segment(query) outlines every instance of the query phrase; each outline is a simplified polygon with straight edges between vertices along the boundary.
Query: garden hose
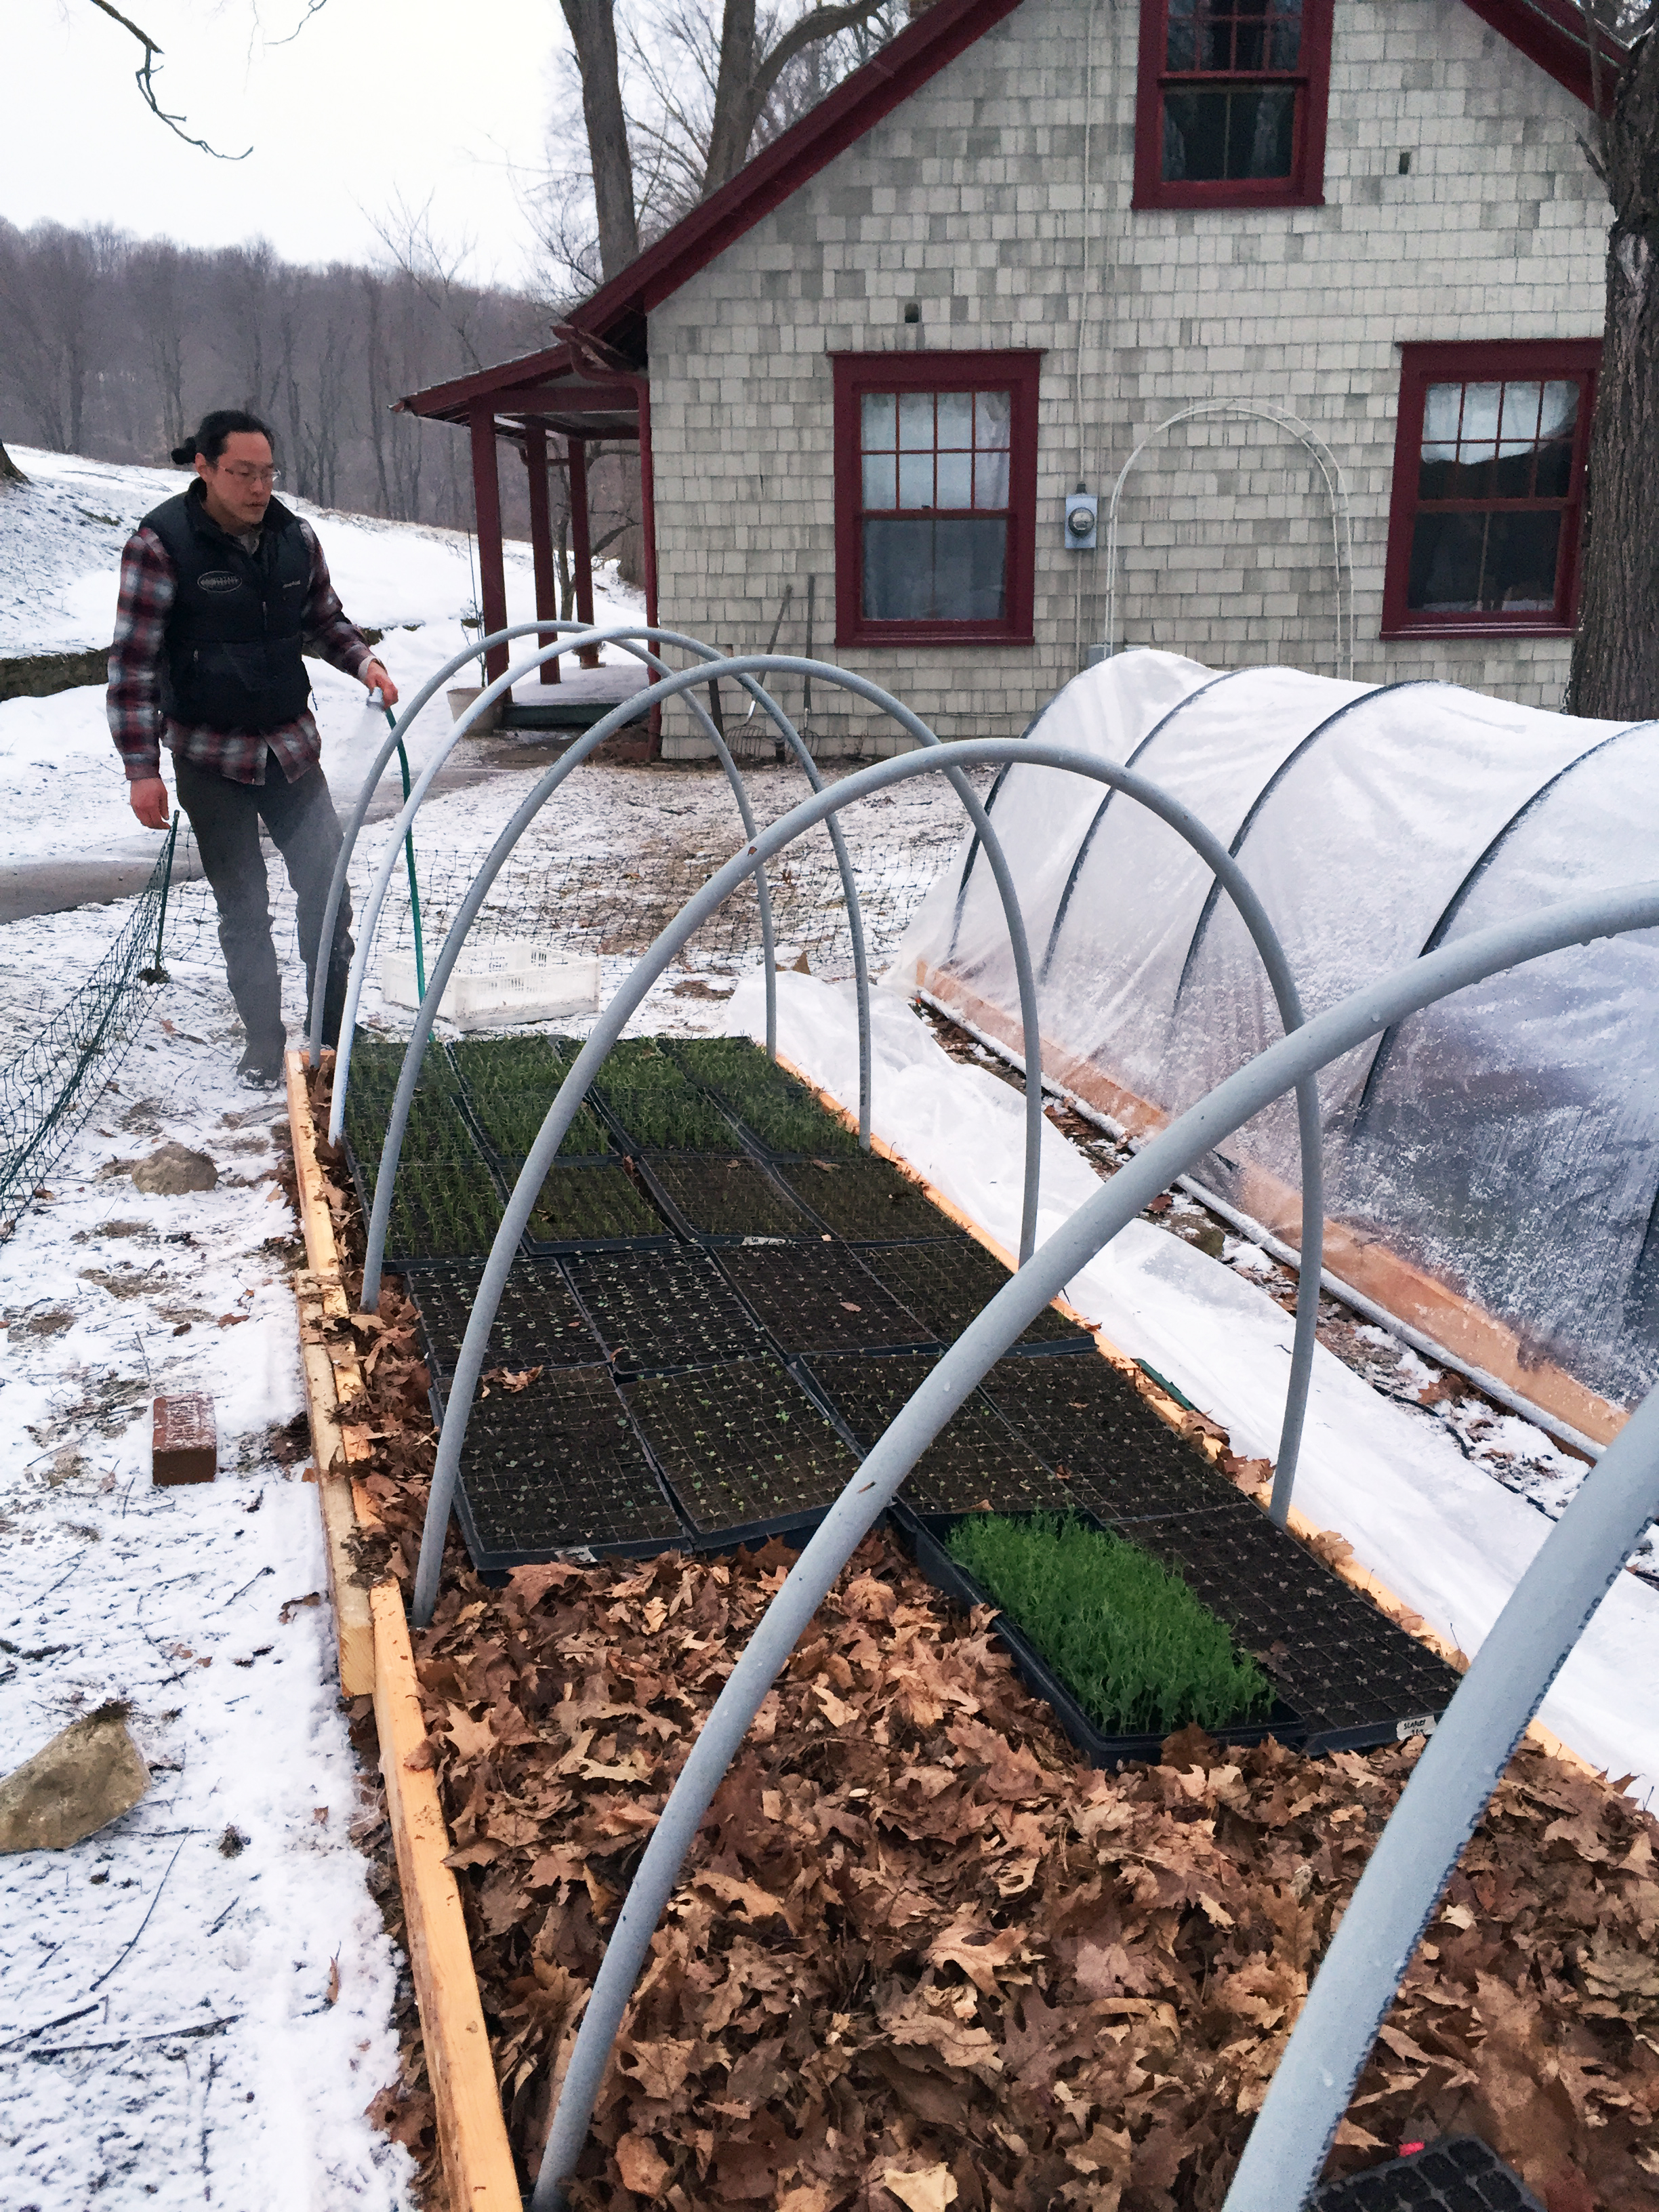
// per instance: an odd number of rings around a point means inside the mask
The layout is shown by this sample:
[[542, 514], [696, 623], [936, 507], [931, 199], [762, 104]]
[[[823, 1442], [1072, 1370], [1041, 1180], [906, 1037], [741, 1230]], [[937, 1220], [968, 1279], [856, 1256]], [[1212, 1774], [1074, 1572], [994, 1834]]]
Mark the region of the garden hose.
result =
[[[422, 937], [412, 829], [405, 836], [405, 854], [411, 905], [412, 930], [418, 995], [424, 999], [426, 988]], [[404, 800], [408, 799], [410, 791], [410, 778], [406, 752], [403, 741], [399, 739], [397, 749]], [[383, 702], [383, 711], [389, 726], [396, 729], [396, 718], [391, 707]]]

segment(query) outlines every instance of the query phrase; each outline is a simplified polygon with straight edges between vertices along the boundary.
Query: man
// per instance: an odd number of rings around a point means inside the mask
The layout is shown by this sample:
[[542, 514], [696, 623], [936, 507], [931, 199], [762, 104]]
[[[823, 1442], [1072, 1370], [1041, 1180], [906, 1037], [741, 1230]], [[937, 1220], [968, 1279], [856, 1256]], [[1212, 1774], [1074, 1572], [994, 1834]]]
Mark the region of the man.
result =
[[[109, 662], [108, 718], [138, 822], [154, 830], [167, 827], [169, 803], [158, 751], [162, 735], [173, 754], [179, 803], [189, 818], [217, 905], [227, 976], [247, 1039], [238, 1071], [249, 1086], [268, 1089], [281, 1080], [286, 1039], [259, 834], [262, 821], [283, 858], [297, 902], [298, 935], [311, 999], [327, 892], [343, 837], [325, 776], [302, 652], [322, 657], [395, 704], [398, 690], [358, 630], [345, 618], [314, 532], [273, 497], [272, 437], [250, 413], [216, 410], [172, 459], [194, 464], [197, 482], [149, 514], [124, 550], [116, 628]], [[328, 962], [323, 1035], [336, 1042], [352, 950], [348, 902], [343, 903]]]

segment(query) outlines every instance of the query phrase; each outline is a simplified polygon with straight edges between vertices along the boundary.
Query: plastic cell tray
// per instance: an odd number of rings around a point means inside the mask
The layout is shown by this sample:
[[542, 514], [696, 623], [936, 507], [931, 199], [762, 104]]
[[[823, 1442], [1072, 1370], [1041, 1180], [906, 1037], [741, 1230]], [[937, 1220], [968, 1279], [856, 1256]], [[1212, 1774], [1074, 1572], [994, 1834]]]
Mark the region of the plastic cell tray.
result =
[[[905, 1480], [902, 1494], [917, 1510], [1021, 1512], [1041, 1509], [1062, 1510], [1072, 1502], [1064, 1486], [1015, 1436], [986, 1399], [975, 1391], [921, 1455]], [[833, 1406], [861, 1453], [868, 1452], [937, 1363], [931, 1354], [901, 1354], [881, 1359], [843, 1356], [814, 1358], [808, 1371]]]
[[[468, 1094], [468, 1109], [488, 1151], [497, 1164], [522, 1159], [538, 1139], [558, 1088], [555, 1085], [520, 1090], [489, 1090]], [[558, 1156], [561, 1160], [601, 1158], [617, 1149], [604, 1120], [585, 1101], [561, 1145]]]
[[981, 1387], [1018, 1436], [1057, 1474], [1065, 1477], [1080, 1502], [1106, 1522], [1239, 1506], [1247, 1504], [1195, 1448], [1174, 1433], [1122, 1374], [1097, 1355], [1083, 1359], [1006, 1358], [992, 1367]]
[[[555, 1163], [544, 1181], [522, 1241], [532, 1254], [558, 1254], [611, 1249], [665, 1249], [673, 1243], [669, 1227], [628, 1168], [620, 1160], [608, 1163]], [[507, 1162], [505, 1179], [510, 1189], [523, 1163]]]
[[453, 1072], [472, 1097], [490, 1091], [545, 1090], [550, 1096], [556, 1090], [579, 1048], [579, 1041], [544, 1036], [459, 1041], [449, 1049]]
[[763, 1168], [749, 1158], [696, 1153], [659, 1153], [641, 1157], [640, 1172], [678, 1231], [689, 1240], [714, 1245], [744, 1242], [747, 1238], [793, 1239], [817, 1235], [814, 1225], [773, 1182]]
[[[963, 1516], [946, 1513], [921, 1513], [902, 1499], [890, 1511], [891, 1524], [927, 1579], [965, 1609], [981, 1604], [995, 1610], [995, 1631], [1008, 1648], [1026, 1688], [1051, 1706], [1068, 1738], [1091, 1765], [1109, 1770], [1130, 1760], [1158, 1760], [1166, 1732], [1109, 1734], [1086, 1711], [1014, 1620], [994, 1607], [994, 1602], [973, 1577], [951, 1559], [945, 1547], [951, 1530]], [[1295, 1747], [1306, 1735], [1305, 1723], [1295, 1706], [1280, 1697], [1268, 1714], [1211, 1731], [1216, 1741], [1229, 1747], [1245, 1747], [1273, 1738]]]
[[767, 1356], [682, 1375], [639, 1382], [625, 1392], [634, 1418], [690, 1522], [699, 1532], [759, 1533], [802, 1528], [820, 1516], [856, 1470], [857, 1460], [801, 1382], [775, 1357]]
[[564, 1264], [578, 1299], [619, 1376], [635, 1377], [760, 1355], [769, 1348], [757, 1326], [708, 1253], [682, 1249], [658, 1253], [595, 1255], [569, 1258]]
[[[519, 1256], [510, 1269], [489, 1338], [484, 1369], [504, 1367], [513, 1370], [594, 1364], [602, 1355], [601, 1347], [556, 1261]], [[481, 1263], [443, 1263], [410, 1271], [408, 1290], [419, 1315], [433, 1376], [445, 1383], [453, 1374], [483, 1273]]]
[[[945, 1345], [952, 1342], [1011, 1279], [1008, 1270], [977, 1241], [961, 1233], [951, 1234], [942, 1215], [927, 1206], [939, 1240], [863, 1253], [866, 1262], [884, 1284], [928, 1324], [930, 1336]], [[1090, 1334], [1049, 1307], [1039, 1314], [1017, 1342], [1021, 1352], [1056, 1350], [1092, 1352], [1095, 1345]]]
[[731, 1154], [741, 1141], [734, 1123], [711, 1102], [687, 1085], [683, 1091], [658, 1088], [605, 1092], [605, 1109], [628, 1149], [635, 1152], [678, 1152], [696, 1153]]
[[1543, 2207], [1521, 2179], [1480, 2138], [1467, 2136], [1441, 2139], [1414, 2153], [1329, 2183], [1316, 2191], [1310, 2200], [1310, 2212], [1543, 2212]]
[[551, 1369], [520, 1393], [496, 1387], [474, 1401], [462, 1455], [457, 1505], [469, 1552], [480, 1571], [500, 1571], [574, 1549], [652, 1554], [679, 1545], [683, 1525], [634, 1428], [606, 1366]]
[[1360, 1749], [1406, 1738], [1435, 1724], [1460, 1683], [1457, 1673], [1342, 1581], [1258, 1509], [1241, 1498], [1242, 1515], [1172, 1516], [1120, 1528], [1176, 1571], [1255, 1656], [1307, 1722], [1309, 1750]]
[[778, 1173], [794, 1194], [835, 1234], [854, 1243], [950, 1237], [952, 1226], [916, 1183], [887, 1161], [854, 1152], [850, 1158], [836, 1160], [815, 1158], [778, 1165]]
[[[474, 1161], [480, 1157], [478, 1146], [459, 1108], [456, 1093], [417, 1087], [412, 1099], [399, 1157], [412, 1161]], [[392, 1103], [392, 1092], [362, 1097], [355, 1084], [347, 1093], [343, 1131], [351, 1156], [366, 1169], [378, 1164]]]
[[824, 1351], [887, 1351], [932, 1342], [923, 1324], [883, 1287], [848, 1248], [832, 1240], [784, 1245], [763, 1245], [720, 1251], [719, 1264], [782, 1350], [788, 1353]]
[[766, 1058], [760, 1048], [744, 1039], [711, 1039], [686, 1042], [676, 1046], [676, 1056], [695, 1079], [706, 1087], [743, 1125], [757, 1148], [780, 1158], [859, 1156], [856, 1133], [820, 1104], [813, 1092]]
[[[490, 1249], [501, 1218], [502, 1203], [487, 1164], [475, 1153], [471, 1162], [401, 1160], [397, 1170], [386, 1246], [386, 1264], [403, 1267], [430, 1260], [485, 1256]], [[366, 1219], [373, 1205], [374, 1185], [373, 1173], [359, 1173], [359, 1195]]]

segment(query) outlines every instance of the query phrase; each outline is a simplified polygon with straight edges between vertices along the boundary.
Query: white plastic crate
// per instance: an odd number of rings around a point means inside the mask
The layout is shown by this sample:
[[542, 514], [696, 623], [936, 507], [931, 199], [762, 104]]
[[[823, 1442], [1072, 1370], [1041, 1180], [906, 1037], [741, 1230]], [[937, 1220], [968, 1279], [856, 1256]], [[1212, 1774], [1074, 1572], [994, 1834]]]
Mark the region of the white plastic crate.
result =
[[[459, 966], [449, 980], [439, 1008], [441, 1017], [464, 1030], [598, 1013], [601, 972], [598, 957], [568, 958], [528, 942], [495, 942], [490, 953], [502, 963], [486, 970]], [[413, 1008], [420, 1004], [413, 951], [386, 950], [380, 961], [380, 994], [387, 1003]]]

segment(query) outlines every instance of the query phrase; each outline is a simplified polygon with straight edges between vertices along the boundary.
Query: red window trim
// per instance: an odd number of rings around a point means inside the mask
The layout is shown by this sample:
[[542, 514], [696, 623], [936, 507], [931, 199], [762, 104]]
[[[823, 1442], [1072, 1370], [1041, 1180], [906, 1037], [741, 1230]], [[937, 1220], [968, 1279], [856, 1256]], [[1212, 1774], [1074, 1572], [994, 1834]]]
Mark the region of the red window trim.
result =
[[[1038, 387], [1042, 351], [930, 351], [832, 354], [833, 374], [836, 646], [927, 643], [946, 646], [1033, 643]], [[860, 434], [860, 398], [866, 391], [1009, 389], [1011, 395], [1009, 519], [1003, 618], [996, 623], [877, 621], [862, 615], [861, 483]]]
[[1163, 80], [1170, 74], [1163, 66], [1167, 50], [1168, 0], [1140, 0], [1133, 205], [1137, 210], [1322, 206], [1334, 0], [1304, 0], [1301, 57], [1296, 76], [1304, 88], [1298, 103], [1291, 176], [1284, 179], [1172, 181], [1163, 179]]
[[[1577, 622], [1586, 460], [1601, 349], [1600, 338], [1560, 340], [1413, 343], [1403, 343], [1395, 460], [1391, 493], [1381, 639], [1389, 640], [1432, 637], [1571, 637]], [[1441, 614], [1408, 608], [1407, 603], [1426, 392], [1433, 382], [1522, 379], [1553, 375], [1585, 375], [1587, 393], [1576, 427], [1571, 477], [1557, 581], [1557, 614], [1547, 618], [1532, 611], [1508, 617], [1500, 612]]]

